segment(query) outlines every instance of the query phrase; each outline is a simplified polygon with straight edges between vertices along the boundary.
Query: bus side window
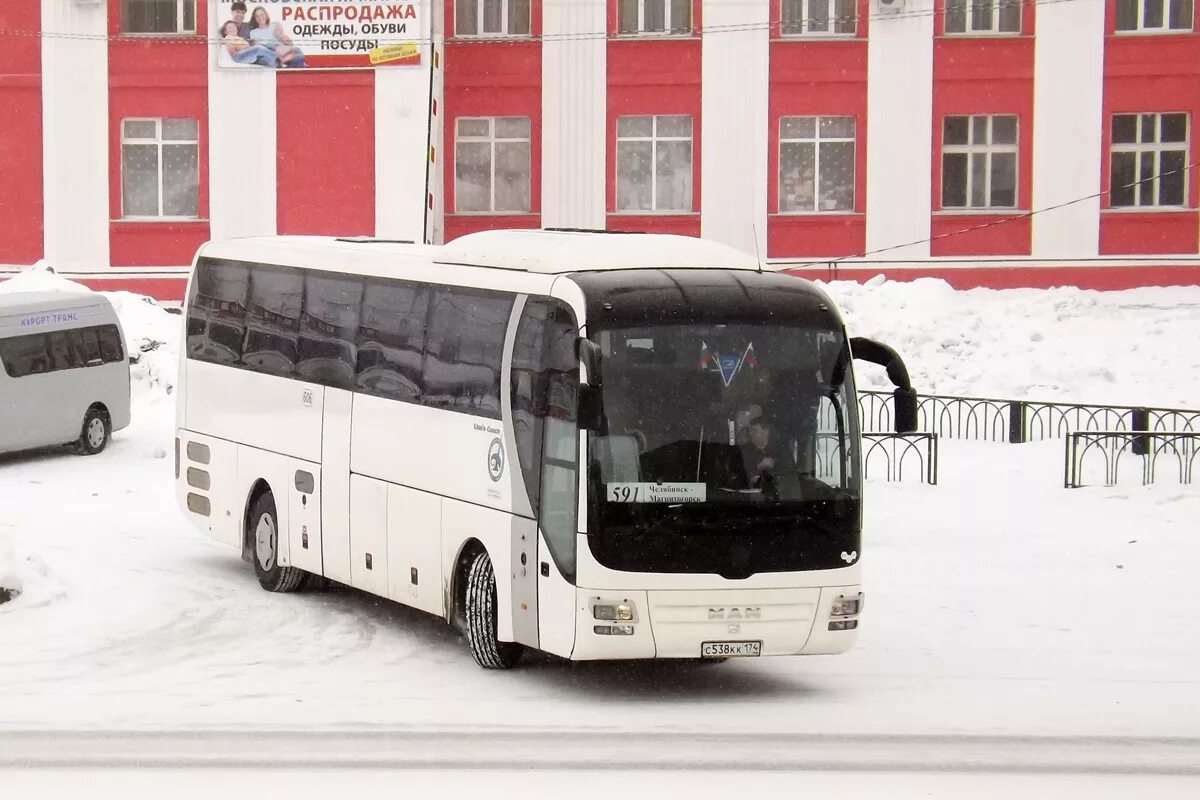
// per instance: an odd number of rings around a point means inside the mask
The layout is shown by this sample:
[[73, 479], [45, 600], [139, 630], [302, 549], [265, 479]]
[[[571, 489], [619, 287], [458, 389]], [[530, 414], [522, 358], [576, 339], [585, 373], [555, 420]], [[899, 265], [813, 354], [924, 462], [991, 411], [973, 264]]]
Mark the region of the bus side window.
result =
[[50, 362], [49, 366], [51, 370], [61, 370], [78, 368], [83, 366], [83, 362], [78, 351], [73, 345], [73, 340], [72, 332], [66, 331], [59, 331], [49, 334], [49, 344]]
[[124, 357], [120, 334], [116, 326], [112, 325], [98, 327], [99, 346], [102, 359], [106, 363], [113, 363], [122, 361]]
[[98, 328], [94, 328], [79, 329], [79, 345], [82, 358], [86, 365], [93, 365], [102, 361], [101, 353], [98, 334]]

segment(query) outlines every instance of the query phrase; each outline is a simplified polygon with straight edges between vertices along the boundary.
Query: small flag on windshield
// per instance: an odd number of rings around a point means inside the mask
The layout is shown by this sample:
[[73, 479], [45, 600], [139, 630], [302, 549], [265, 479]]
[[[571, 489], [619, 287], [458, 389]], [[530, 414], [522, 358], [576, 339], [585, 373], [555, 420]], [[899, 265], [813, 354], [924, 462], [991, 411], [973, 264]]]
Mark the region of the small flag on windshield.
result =
[[716, 369], [720, 372], [724, 385], [728, 388], [743, 366], [747, 366], [751, 369], [757, 368], [758, 364], [752, 343], [748, 344], [747, 348], [740, 357], [736, 355], [723, 355], [709, 348], [706, 342], [702, 341], [699, 368], [703, 370]]

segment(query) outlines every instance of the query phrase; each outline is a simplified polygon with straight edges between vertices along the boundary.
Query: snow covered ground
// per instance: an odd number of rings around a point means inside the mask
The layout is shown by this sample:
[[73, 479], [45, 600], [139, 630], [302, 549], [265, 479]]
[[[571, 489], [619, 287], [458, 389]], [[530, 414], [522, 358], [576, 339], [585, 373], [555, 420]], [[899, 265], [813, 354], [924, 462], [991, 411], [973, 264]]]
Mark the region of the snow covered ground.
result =
[[[668, 794], [743, 791], [751, 786], [726, 773], [696, 774], [775, 760], [778, 769], [820, 769], [802, 785], [835, 796], [1010, 796], [1029, 793], [1028, 772], [1083, 772], [1070, 780], [1045, 777], [1041, 796], [1112, 796], [1135, 789], [1163, 797], [1200, 796], [1200, 626], [1199, 541], [1200, 486], [1061, 489], [1062, 443], [1013, 445], [943, 441], [941, 486], [871, 484], [863, 560], [867, 600], [860, 644], [845, 656], [734, 661], [719, 665], [567, 664], [540, 658], [509, 674], [480, 671], [455, 633], [437, 619], [347, 589], [276, 596], [262, 591], [238, 554], [199, 535], [176, 512], [171, 491], [172, 383], [180, 318], [131, 296], [116, 297], [132, 348], [153, 347], [136, 370], [134, 424], [97, 458], [51, 452], [0, 458], [0, 576], [15, 572], [23, 594], [0, 607], [0, 769], [26, 731], [213, 732], [212, 752], [231, 748], [222, 731], [305, 732], [327, 737], [442, 735], [450, 752], [508, 736], [529, 746], [512, 760], [588, 766], [586, 737], [607, 735], [640, 745], [631, 751], [597, 739], [600, 754], [627, 753], [629, 768], [653, 769], [656, 751], [678, 772], [652, 774], [641, 784], [609, 763], [587, 780], [544, 770], [518, 784], [560, 793], [561, 785], [629, 792], [672, 780]], [[1200, 406], [1200, 288], [1122, 292], [954, 292], [935, 282], [833, 287], [858, 332], [893, 342], [908, 360], [918, 390], [1050, 399]], [[88, 745], [52, 738], [20, 762], [42, 767], [3, 787], [55, 786], [63, 763], [87, 764]], [[0, 285], [2, 290], [58, 282], [41, 272]], [[753, 784], [772, 797], [790, 783], [759, 773]], [[826, 734], [846, 747], [814, 751], [813, 734]], [[911, 771], [953, 772], [921, 785]], [[403, 746], [375, 743], [395, 761]], [[465, 780], [464, 791], [486, 779], [480, 772]], [[517, 787], [511, 776], [491, 785]], [[1130, 773], [1104, 783], [1106, 772]]]

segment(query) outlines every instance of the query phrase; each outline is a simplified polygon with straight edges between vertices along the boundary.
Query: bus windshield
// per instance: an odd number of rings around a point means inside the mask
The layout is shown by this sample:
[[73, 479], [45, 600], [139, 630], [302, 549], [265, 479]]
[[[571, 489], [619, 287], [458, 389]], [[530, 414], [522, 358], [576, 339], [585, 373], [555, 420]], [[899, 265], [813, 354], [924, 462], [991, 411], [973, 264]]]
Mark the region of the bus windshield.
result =
[[599, 334], [604, 366], [601, 392], [605, 426], [590, 435], [592, 511], [588, 537], [595, 557], [608, 568], [644, 572], [709, 572], [737, 578], [760, 572], [839, 568], [858, 546], [860, 483], [857, 462], [858, 433], [855, 397], [845, 338], [842, 331], [758, 324], [678, 324], [607, 330]]

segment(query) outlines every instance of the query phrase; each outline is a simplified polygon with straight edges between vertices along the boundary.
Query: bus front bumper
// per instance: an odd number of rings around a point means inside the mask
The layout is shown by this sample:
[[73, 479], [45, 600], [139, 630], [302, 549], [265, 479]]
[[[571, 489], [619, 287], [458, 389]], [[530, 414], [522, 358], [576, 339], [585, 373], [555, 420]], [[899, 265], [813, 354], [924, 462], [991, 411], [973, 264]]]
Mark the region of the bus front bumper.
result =
[[[575, 645], [571, 660], [671, 658], [690, 659], [709, 657], [830, 654], [846, 652], [855, 643], [862, 599], [858, 585], [817, 588], [783, 589], [659, 590], [637, 592], [578, 589]], [[858, 598], [856, 613], [833, 616], [834, 600], [841, 600], [842, 612], [851, 600]]]

